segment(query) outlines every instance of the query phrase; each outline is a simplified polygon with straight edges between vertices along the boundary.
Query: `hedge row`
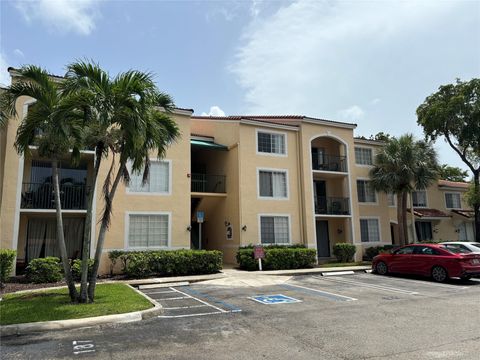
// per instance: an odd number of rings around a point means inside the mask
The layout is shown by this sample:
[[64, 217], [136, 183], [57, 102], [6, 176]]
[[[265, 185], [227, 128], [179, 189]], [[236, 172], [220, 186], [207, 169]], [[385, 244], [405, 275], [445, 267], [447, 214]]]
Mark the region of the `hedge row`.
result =
[[175, 276], [190, 275], [209, 274], [218, 272], [222, 269], [223, 257], [221, 251], [193, 250], [163, 250], [159, 251], [136, 251], [128, 252], [120, 251], [110, 252], [109, 257], [113, 265], [120, 259], [122, 262], [122, 270], [128, 277], [135, 278], [139, 278], [153, 276]]
[[385, 245], [383, 246], [375, 246], [366, 248], [365, 251], [363, 258], [364, 260], [371, 261], [373, 258], [381, 253], [386, 253], [399, 246], [391, 245]]
[[[264, 246], [265, 253], [265, 257], [262, 261], [262, 266], [263, 270], [273, 270], [288, 269], [309, 268], [315, 266], [317, 259], [316, 249], [308, 249], [303, 246]], [[239, 248], [236, 255], [236, 259], [241, 269], [250, 271], [254, 270], [258, 270], [258, 260], [254, 260], [253, 246]]]
[[4, 288], [3, 287], [5, 283], [8, 279], [13, 269], [14, 262], [16, 254], [16, 250], [4, 249], [0, 249], [0, 288]]

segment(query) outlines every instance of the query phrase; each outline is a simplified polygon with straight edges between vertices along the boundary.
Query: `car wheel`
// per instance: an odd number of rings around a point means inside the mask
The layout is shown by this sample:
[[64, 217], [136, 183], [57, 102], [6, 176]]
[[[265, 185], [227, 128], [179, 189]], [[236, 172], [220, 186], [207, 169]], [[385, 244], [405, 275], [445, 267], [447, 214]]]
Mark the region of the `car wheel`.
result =
[[467, 281], [471, 279], [471, 276], [467, 275], [466, 276], [462, 276], [461, 279], [463, 281]]
[[431, 274], [434, 281], [439, 282], [443, 282], [447, 280], [448, 279], [448, 275], [446, 270], [442, 267], [440, 266], [436, 266], [432, 268], [432, 272]]
[[382, 275], [386, 275], [388, 273], [388, 269], [386, 263], [382, 261], [381, 261], [377, 263], [375, 269], [377, 274]]

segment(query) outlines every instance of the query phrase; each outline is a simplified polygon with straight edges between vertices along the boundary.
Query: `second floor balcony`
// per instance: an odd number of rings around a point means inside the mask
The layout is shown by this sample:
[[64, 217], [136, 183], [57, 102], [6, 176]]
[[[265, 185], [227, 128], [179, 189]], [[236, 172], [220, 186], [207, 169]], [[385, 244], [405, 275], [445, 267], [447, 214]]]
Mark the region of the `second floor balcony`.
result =
[[320, 215], [350, 215], [349, 198], [319, 196], [315, 198], [315, 214]]
[[346, 160], [346, 156], [329, 155], [331, 154], [313, 153], [312, 151], [312, 170], [322, 171], [347, 172]]
[[[21, 209], [55, 209], [54, 187], [52, 183], [23, 183], [22, 188]], [[60, 184], [60, 197], [62, 210], [86, 210], [87, 204], [87, 197], [91, 187], [82, 184], [78, 185], [69, 183], [70, 184]]]
[[191, 192], [208, 193], [226, 193], [226, 176], [222, 175], [210, 175], [199, 173], [192, 173], [191, 176]]

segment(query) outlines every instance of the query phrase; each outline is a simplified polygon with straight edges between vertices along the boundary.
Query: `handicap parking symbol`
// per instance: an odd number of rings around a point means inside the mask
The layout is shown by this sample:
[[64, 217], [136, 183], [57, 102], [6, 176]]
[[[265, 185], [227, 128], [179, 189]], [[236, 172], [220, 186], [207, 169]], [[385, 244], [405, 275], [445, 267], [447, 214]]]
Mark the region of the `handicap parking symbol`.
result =
[[302, 301], [291, 297], [280, 294], [276, 294], [274, 295], [262, 295], [251, 297], [252, 300], [259, 302], [267, 305], [278, 304], [297, 303]]

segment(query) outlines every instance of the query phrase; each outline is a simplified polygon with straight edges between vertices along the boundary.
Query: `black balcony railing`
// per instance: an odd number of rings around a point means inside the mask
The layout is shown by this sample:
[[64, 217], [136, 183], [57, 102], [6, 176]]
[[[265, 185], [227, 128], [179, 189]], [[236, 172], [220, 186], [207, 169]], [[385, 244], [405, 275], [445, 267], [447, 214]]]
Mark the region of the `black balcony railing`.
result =
[[331, 155], [327, 154], [323, 154], [313, 153], [312, 156], [312, 170], [332, 171], [345, 172], [347, 171], [346, 162], [346, 157], [344, 156]]
[[[22, 190], [21, 209], [55, 209], [54, 191], [53, 184], [49, 183], [23, 183]], [[90, 187], [84, 185], [62, 184], [61, 183], [60, 188], [61, 207], [65, 210], [85, 210], [87, 203], [87, 197]]]
[[218, 175], [196, 174], [191, 174], [191, 192], [214, 193], [225, 193], [226, 191], [225, 183], [227, 178], [223, 175]]
[[315, 198], [315, 214], [341, 215], [350, 215], [349, 204], [349, 198], [335, 197], [330, 197], [320, 196]]

